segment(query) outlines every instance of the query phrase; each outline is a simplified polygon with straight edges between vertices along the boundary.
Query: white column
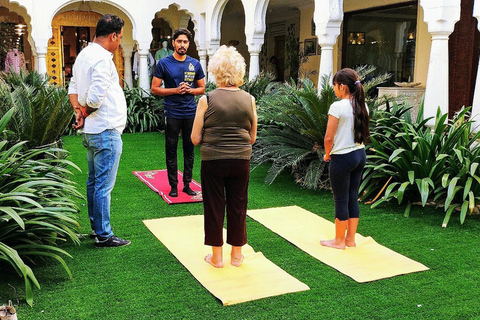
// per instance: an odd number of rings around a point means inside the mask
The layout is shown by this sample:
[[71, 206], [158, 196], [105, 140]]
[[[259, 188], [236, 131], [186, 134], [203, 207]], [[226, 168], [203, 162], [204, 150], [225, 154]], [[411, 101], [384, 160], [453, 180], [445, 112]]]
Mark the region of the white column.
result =
[[319, 73], [318, 86], [318, 91], [320, 91], [322, 87], [321, 82], [325, 75], [329, 75], [329, 80], [333, 74], [333, 45], [331, 44], [323, 43], [323, 45], [320, 41], [319, 43], [321, 47], [321, 53], [319, 70], [318, 75]]
[[260, 61], [259, 56], [264, 40], [264, 31], [258, 31], [251, 34], [246, 34], [246, 38], [249, 52], [250, 53], [249, 70], [249, 81], [255, 78], [259, 75], [260, 71]]
[[[474, 123], [473, 126], [473, 130], [476, 134], [476, 132], [480, 131], [480, 69], [479, 67], [477, 74], [474, 94], [471, 113], [473, 114], [471, 118]], [[477, 26], [480, 31], [480, 1], [476, 0], [474, 4], [473, 16], [477, 18]]]
[[207, 39], [206, 32], [206, 13], [202, 13], [198, 16], [198, 20], [196, 25], [195, 34], [195, 41], [199, 57], [199, 61], [205, 75], [205, 84], [208, 80], [207, 71], [207, 54], [206, 37]]
[[48, 51], [46, 46], [38, 46], [36, 47], [38, 63], [36, 63], [36, 68], [37, 72], [41, 75], [46, 76], [47, 72], [47, 53]]
[[38, 55], [35, 51], [35, 53], [32, 53], [34, 58], [34, 67], [31, 69], [37, 71], [38, 73], [38, 69], [39, 63]]
[[255, 0], [251, 1], [243, 1], [245, 17], [245, 30], [246, 42], [250, 56], [248, 76], [249, 80], [252, 80], [258, 76], [260, 72], [260, 60], [259, 56], [264, 40], [264, 36], [266, 29], [266, 14], [269, 0]]
[[132, 88], [133, 86], [132, 65], [132, 59], [131, 61], [133, 50], [133, 45], [128, 44], [130, 45], [125, 45], [123, 46], [124, 66], [124, 86], [127, 87]]
[[[220, 40], [211, 40], [209, 43], [207, 40], [207, 51], [209, 59], [210, 61], [212, 58], [212, 57], [216, 51], [219, 47]], [[211, 82], [215, 83], [215, 78], [213, 74], [209, 72], [208, 73], [208, 81]]]
[[207, 73], [207, 50], [203, 49], [200, 49], [196, 48], [198, 49], [199, 59], [200, 64], [206, 76], [205, 81], [206, 84], [208, 80]]
[[332, 76], [333, 74], [333, 48], [337, 41], [338, 36], [339, 36], [343, 19], [343, 0], [316, 0], [315, 5], [314, 20], [316, 27], [316, 32], [321, 48], [321, 56], [319, 70], [318, 75], [319, 73], [318, 90], [320, 91], [322, 87], [321, 85], [321, 81], [325, 75]]
[[150, 83], [148, 71], [148, 55], [149, 53], [148, 46], [143, 46], [143, 48], [138, 50], [139, 56], [139, 85], [146, 93], [150, 93], [151, 89], [150, 88]]
[[[429, 32], [432, 36], [432, 41], [427, 78], [424, 107], [424, 118], [432, 117], [436, 116], [437, 110], [439, 106], [442, 113], [448, 113], [449, 105], [449, 70], [448, 41], [449, 35], [453, 32], [455, 23], [460, 19], [460, 0], [420, 0], [420, 4], [423, 8], [424, 12], [424, 21], [427, 23]], [[427, 122], [427, 126], [433, 127], [435, 123], [435, 118], [432, 118]]]
[[[435, 117], [439, 106], [442, 114], [448, 113], [449, 101], [449, 80], [448, 76], [449, 72], [448, 42], [449, 34], [441, 33], [432, 33], [432, 41], [429, 64], [427, 76], [426, 88], [424, 106], [424, 118]], [[433, 127], [435, 123], [435, 119], [433, 118], [427, 122], [427, 125]]]
[[250, 50], [250, 56], [249, 75], [249, 80], [251, 80], [257, 77], [260, 71], [259, 70], [259, 56], [260, 50], [257, 51], [257, 50], [254, 51]]

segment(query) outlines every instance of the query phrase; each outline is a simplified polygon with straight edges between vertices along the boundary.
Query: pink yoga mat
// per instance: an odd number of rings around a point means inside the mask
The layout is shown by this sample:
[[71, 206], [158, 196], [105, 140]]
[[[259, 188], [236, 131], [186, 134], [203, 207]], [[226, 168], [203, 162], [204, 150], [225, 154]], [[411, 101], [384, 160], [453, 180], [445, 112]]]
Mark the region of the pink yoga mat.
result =
[[168, 194], [171, 189], [169, 183], [168, 184], [167, 169], [162, 170], [140, 171], [133, 171], [133, 174], [146, 184], [154, 191], [158, 193], [168, 204], [186, 203], [195, 202], [202, 202], [201, 186], [197, 181], [192, 180], [190, 184], [190, 188], [197, 193], [195, 196], [191, 196], [183, 192], [182, 193], [183, 185], [183, 173], [180, 171], [178, 171], [178, 197], [170, 197]]

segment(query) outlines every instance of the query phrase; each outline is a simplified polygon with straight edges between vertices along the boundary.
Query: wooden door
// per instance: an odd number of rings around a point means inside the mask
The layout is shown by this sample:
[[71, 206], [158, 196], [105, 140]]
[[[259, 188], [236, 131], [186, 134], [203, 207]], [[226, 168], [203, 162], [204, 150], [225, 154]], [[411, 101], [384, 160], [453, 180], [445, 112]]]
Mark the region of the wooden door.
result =
[[[65, 69], [64, 50], [62, 35], [62, 29], [65, 27], [86, 27], [95, 29], [98, 21], [102, 16], [101, 14], [89, 11], [66, 11], [55, 16], [52, 22], [52, 38], [48, 41], [47, 62], [47, 73], [50, 78], [50, 82], [55, 85], [65, 85], [65, 80], [64, 73]], [[120, 80], [120, 84], [123, 88], [123, 79], [124, 65], [123, 52], [120, 46], [114, 53], [113, 59], [116, 65]], [[93, 35], [93, 31], [89, 33], [92, 38]]]
[[449, 118], [463, 106], [470, 107], [472, 104], [479, 61], [480, 33], [477, 28], [477, 19], [472, 16], [473, 8], [473, 1], [469, 0], [461, 0], [461, 18], [455, 25], [454, 32], [450, 35], [449, 42]]

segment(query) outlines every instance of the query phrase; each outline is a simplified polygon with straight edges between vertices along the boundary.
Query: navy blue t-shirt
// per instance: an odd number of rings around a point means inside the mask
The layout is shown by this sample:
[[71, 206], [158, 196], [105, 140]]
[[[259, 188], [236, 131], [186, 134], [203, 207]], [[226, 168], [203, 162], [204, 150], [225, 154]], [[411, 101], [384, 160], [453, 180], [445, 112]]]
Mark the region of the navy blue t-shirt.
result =
[[[161, 79], [165, 86], [165, 88], [177, 88], [181, 82], [188, 82], [191, 88], [195, 88], [196, 81], [205, 77], [204, 73], [199, 61], [189, 56], [188, 55], [184, 61], [179, 61], [174, 58], [172, 54], [160, 60], [157, 65], [154, 74], [154, 76]], [[177, 119], [189, 119], [195, 117], [196, 107], [194, 95], [186, 93], [184, 94], [177, 94], [165, 96], [164, 103], [165, 117], [169, 117]]]

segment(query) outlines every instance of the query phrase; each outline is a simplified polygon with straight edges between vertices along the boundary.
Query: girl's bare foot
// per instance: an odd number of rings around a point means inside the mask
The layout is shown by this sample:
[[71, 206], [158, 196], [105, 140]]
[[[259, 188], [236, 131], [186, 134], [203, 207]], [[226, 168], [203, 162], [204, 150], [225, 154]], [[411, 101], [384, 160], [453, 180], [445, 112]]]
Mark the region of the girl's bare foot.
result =
[[345, 245], [348, 247], [356, 247], [356, 243], [354, 239], [352, 240], [346, 239], [345, 241]]
[[339, 249], [345, 249], [345, 245], [344, 241], [343, 243], [338, 242], [336, 239], [331, 239], [333, 240], [321, 240], [320, 243], [323, 246]]
[[244, 256], [242, 255], [241, 254], [239, 258], [233, 258], [232, 256], [231, 260], [231, 264], [236, 267], [242, 266], [241, 265], [244, 259]]
[[213, 258], [213, 255], [211, 254], [207, 254], [209, 255], [205, 256], [204, 260], [211, 265], [216, 268], [223, 268], [223, 263], [222, 261], [218, 262], [214, 262], [212, 258]]

